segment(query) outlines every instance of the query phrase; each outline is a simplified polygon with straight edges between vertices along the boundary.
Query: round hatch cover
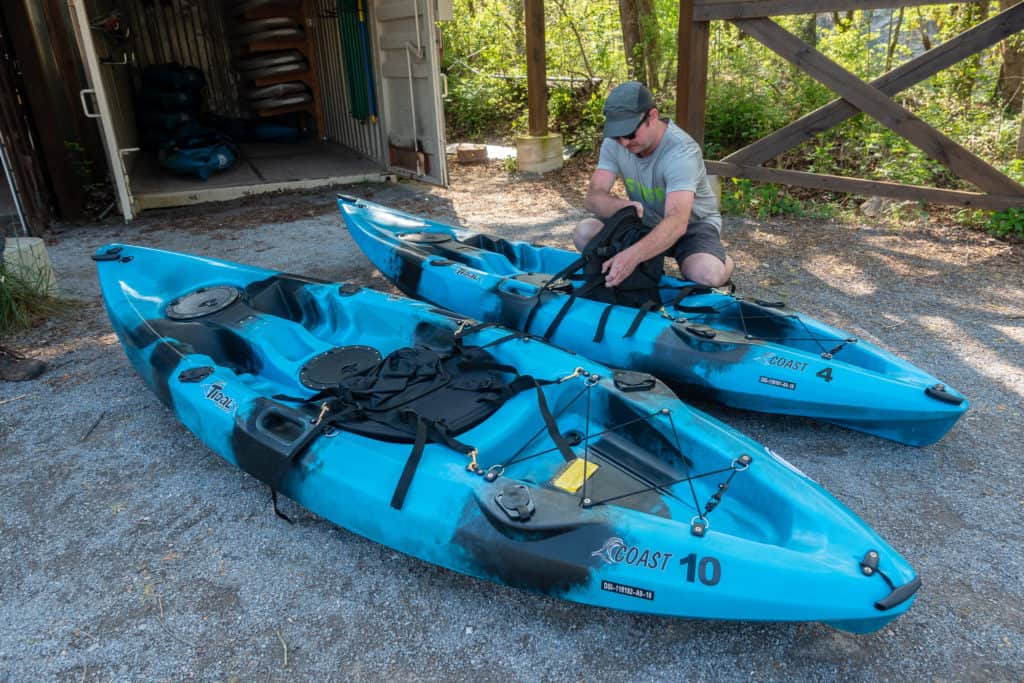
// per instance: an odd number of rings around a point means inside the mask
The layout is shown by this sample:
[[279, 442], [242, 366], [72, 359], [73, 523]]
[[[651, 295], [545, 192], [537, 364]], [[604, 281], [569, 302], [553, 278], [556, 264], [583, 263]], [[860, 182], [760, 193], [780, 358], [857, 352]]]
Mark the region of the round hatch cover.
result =
[[308, 361], [301, 369], [299, 379], [304, 386], [317, 391], [337, 386], [342, 378], [362, 372], [377, 365], [382, 357], [379, 351], [373, 347], [358, 345], [352, 345], [335, 348], [322, 353]]
[[448, 241], [452, 239], [449, 235], [443, 233], [433, 232], [412, 232], [399, 235], [403, 240], [415, 243], [439, 243]]
[[199, 289], [175, 299], [168, 305], [166, 313], [167, 317], [173, 320], [187, 320], [202, 317], [225, 309], [241, 297], [241, 291], [235, 287], [227, 286], [213, 286]]

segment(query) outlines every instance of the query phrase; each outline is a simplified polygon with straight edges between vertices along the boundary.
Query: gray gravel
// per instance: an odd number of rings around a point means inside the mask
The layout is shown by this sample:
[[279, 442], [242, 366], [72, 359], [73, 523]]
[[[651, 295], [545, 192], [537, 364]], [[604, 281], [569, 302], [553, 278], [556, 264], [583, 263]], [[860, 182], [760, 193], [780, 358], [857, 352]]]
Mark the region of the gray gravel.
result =
[[[0, 680], [11, 680], [603, 680], [1024, 681], [1024, 491], [1019, 463], [1024, 406], [1024, 268], [1000, 242], [928, 226], [900, 232], [867, 226], [730, 221], [727, 231], [746, 292], [783, 296], [796, 308], [886, 345], [969, 395], [973, 408], [944, 441], [918, 450], [803, 419], [767, 416], [696, 404], [775, 449], [821, 483], [874, 527], [917, 568], [925, 584], [910, 612], [877, 634], [854, 637], [817, 624], [718, 623], [645, 617], [570, 604], [457, 575], [369, 542], [284, 502], [297, 524], [291, 527], [272, 515], [266, 488], [212, 454], [175, 420], [133, 373], [105, 319], [89, 255], [100, 244], [119, 241], [197, 253], [326, 278], [386, 286], [344, 232], [329, 197], [321, 193], [146, 214], [138, 222], [67, 226], [55, 231], [48, 249], [61, 286], [78, 303], [69, 315], [6, 344], [16, 344], [51, 363], [49, 371], [33, 383], [0, 383]], [[353, 187], [347, 191], [499, 232], [500, 220], [459, 210], [439, 192], [403, 185]], [[567, 241], [574, 210], [524, 221], [522, 209], [507, 236]], [[270, 222], [283, 206], [310, 206], [284, 222]]]

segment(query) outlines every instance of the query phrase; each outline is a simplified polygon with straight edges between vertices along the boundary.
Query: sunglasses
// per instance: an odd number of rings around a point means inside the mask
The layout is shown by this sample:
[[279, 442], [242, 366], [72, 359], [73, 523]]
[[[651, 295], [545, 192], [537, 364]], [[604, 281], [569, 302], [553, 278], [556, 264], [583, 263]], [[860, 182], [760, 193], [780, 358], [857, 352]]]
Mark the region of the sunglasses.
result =
[[644, 114], [636, 128], [629, 134], [617, 137], [622, 140], [634, 140], [640, 128], [645, 124], [648, 119], [649, 115], [649, 111]]

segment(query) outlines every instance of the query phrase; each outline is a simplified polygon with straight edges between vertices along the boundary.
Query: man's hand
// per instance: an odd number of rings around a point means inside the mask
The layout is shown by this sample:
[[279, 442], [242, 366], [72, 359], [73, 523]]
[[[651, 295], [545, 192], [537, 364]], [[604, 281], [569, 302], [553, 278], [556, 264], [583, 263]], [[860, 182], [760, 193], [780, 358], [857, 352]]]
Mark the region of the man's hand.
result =
[[642, 219], [644, 214], [644, 208], [642, 204], [638, 201], [628, 201], [626, 205], [631, 205], [635, 207], [638, 218]]
[[602, 265], [602, 272], [605, 276], [605, 286], [610, 287], [614, 287], [620, 284], [633, 273], [639, 262], [636, 256], [636, 251], [631, 247], [626, 249], [607, 260]]

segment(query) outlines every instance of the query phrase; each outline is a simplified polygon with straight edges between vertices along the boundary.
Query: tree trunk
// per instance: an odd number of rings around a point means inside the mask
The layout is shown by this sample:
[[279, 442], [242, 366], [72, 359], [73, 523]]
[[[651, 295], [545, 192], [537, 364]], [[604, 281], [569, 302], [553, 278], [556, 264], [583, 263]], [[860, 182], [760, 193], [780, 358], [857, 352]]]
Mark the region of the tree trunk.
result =
[[816, 30], [817, 26], [817, 14], [811, 14], [804, 17], [799, 25], [799, 36], [808, 46], [817, 47], [817, 34]]
[[[1019, 34], [1008, 38], [1001, 44], [1001, 64], [997, 87], [997, 95], [1012, 111], [1021, 112], [1024, 101], [1024, 38]], [[1020, 0], [1000, 0], [999, 5], [1001, 12], [1020, 2]], [[1020, 155], [1020, 145], [1018, 145], [1018, 158]]]
[[1021, 118], [1021, 125], [1018, 137], [1016, 152], [1016, 158], [1020, 159], [1024, 159], [1024, 115]]
[[[949, 10], [956, 14], [956, 19], [960, 32], [965, 31], [989, 17], [988, 0], [970, 0], [972, 1], [954, 7]], [[956, 93], [959, 100], [965, 103], [970, 102], [981, 66], [981, 53], [975, 53], [963, 61], [962, 79], [956, 87]]]
[[619, 0], [620, 20], [622, 29], [624, 50], [629, 75], [632, 79], [644, 81], [649, 88], [656, 90], [659, 86], [659, 76], [657, 28], [657, 19], [654, 12], [653, 0]]

